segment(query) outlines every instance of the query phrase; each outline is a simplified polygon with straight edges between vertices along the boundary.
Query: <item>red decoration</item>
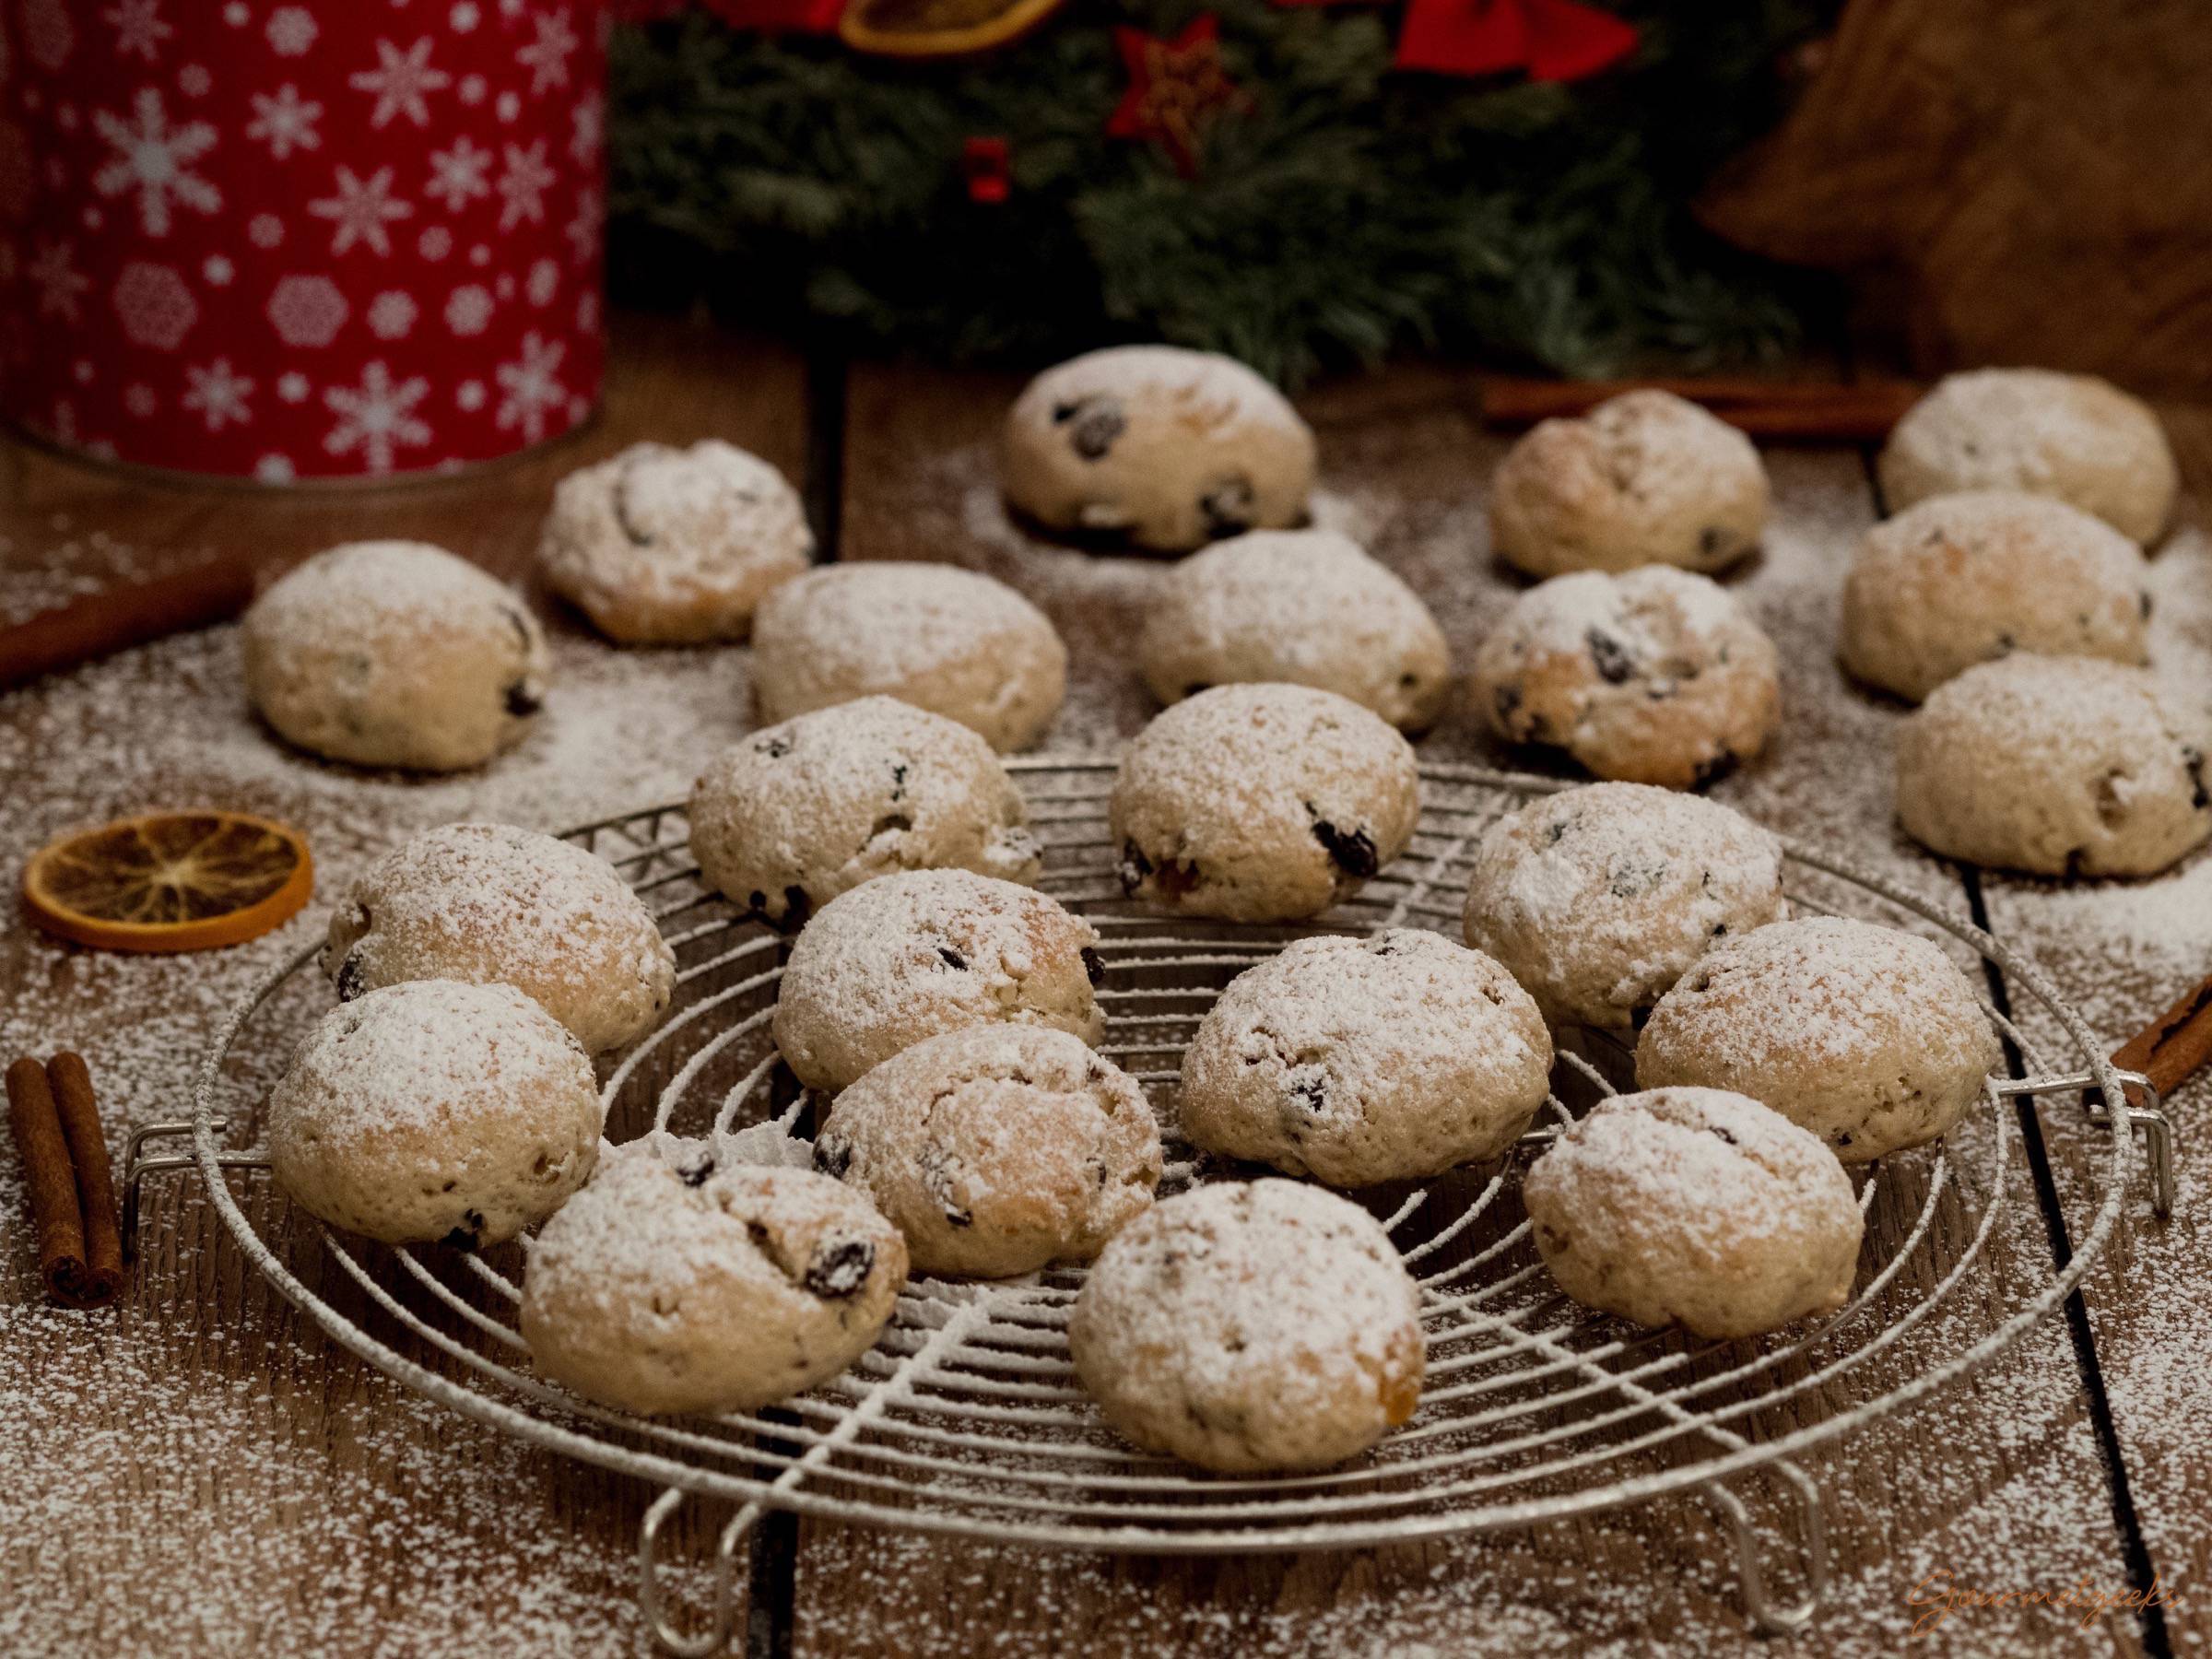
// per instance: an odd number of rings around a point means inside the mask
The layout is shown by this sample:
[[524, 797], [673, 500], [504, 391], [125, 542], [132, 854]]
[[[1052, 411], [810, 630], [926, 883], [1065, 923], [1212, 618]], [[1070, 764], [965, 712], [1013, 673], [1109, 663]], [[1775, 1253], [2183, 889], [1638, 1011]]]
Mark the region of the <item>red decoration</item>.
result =
[[830, 33], [836, 29], [847, 0], [706, 0], [705, 9], [733, 28], [767, 33]]
[[1409, 0], [1394, 59], [1397, 67], [1475, 77], [1524, 67], [1534, 81], [1570, 81], [1594, 75], [1632, 53], [1640, 38], [1635, 28], [1617, 16], [1574, 0]]
[[571, 429], [597, 400], [603, 352], [601, 285], [603, 61], [601, 0], [451, 0], [408, 8], [291, 0], [18, 0], [0, 62], [0, 409], [57, 444], [135, 464], [267, 481], [439, 471], [512, 453]]
[[1200, 16], [1171, 40], [1161, 41], [1127, 27], [1116, 27], [1116, 41], [1129, 78], [1128, 89], [1104, 127], [1110, 136], [1157, 142], [1164, 148], [1185, 179], [1197, 175], [1199, 146], [1206, 127], [1220, 111], [1242, 106], [1246, 97], [1227, 76], [1218, 53], [1218, 19], [1210, 14]]
[[1006, 202], [1011, 193], [1010, 144], [1001, 136], [970, 136], [964, 141], [962, 161], [967, 192], [971, 201], [984, 205], [995, 205]]

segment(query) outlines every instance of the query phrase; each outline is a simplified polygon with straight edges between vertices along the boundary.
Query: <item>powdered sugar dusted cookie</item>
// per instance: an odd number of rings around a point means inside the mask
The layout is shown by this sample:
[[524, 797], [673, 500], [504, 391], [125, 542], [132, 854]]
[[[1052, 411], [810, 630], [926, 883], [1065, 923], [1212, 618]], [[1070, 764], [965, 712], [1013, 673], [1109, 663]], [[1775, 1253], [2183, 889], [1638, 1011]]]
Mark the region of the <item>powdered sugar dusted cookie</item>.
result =
[[1600, 783], [1536, 798], [1488, 828], [1476, 852], [1464, 915], [1465, 940], [1504, 964], [1553, 1023], [1626, 1031], [1640, 1023], [1661, 995], [1716, 942], [1787, 917], [1781, 845], [1772, 835], [1720, 804], [1646, 784]]
[[548, 587], [578, 606], [602, 632], [622, 643], [690, 643], [746, 638], [759, 600], [775, 584], [807, 568], [814, 544], [799, 497], [773, 465], [726, 442], [710, 438], [684, 449], [653, 442], [634, 444], [609, 459], [571, 474], [559, 484], [540, 543], [539, 560]]
[[1677, 1324], [1709, 1339], [1748, 1336], [1843, 1306], [1850, 1293], [1865, 1223], [1848, 1174], [1818, 1138], [1751, 1098], [1714, 1088], [1676, 1088], [1606, 1099], [1558, 1138], [1524, 1177], [1523, 1194], [1539, 1252], [1562, 1289], [1578, 1301], [1650, 1327]]
[[1776, 648], [1736, 600], [1706, 578], [1658, 565], [1616, 576], [1585, 572], [1551, 579], [1523, 594], [1475, 653], [1472, 693], [1496, 732], [1510, 741], [1559, 747], [1600, 777], [1688, 790], [1759, 754], [1781, 720]]
[[861, 562], [819, 568], [779, 585], [759, 606], [755, 631], [754, 683], [762, 720], [771, 723], [873, 694], [895, 697], [968, 725], [1003, 752], [1033, 743], [1058, 712], [1065, 689], [1066, 649], [1042, 612], [1009, 587], [978, 572], [942, 563]]
[[753, 734], [708, 764], [689, 802], [690, 845], [707, 880], [731, 900], [773, 924], [794, 930], [828, 900], [870, 878], [908, 868], [960, 868], [1029, 885], [1041, 872], [1041, 852], [1020, 795], [986, 741], [966, 726], [893, 699], [875, 696], [810, 712]]
[[2212, 712], [2162, 685], [2150, 670], [2082, 658], [2022, 654], [1971, 668], [1937, 688], [1900, 731], [1897, 753], [1898, 812], [1905, 830], [1935, 852], [1971, 863], [2050, 875], [2143, 876], [2161, 871], [2212, 835]]
[[816, 1141], [816, 1168], [866, 1191], [906, 1239], [913, 1268], [929, 1273], [995, 1277], [1030, 1272], [1055, 1261], [1088, 1261], [1122, 1226], [1148, 1206], [1163, 1169], [1159, 1132], [1146, 1097], [1133, 1079], [1064, 1030], [992, 1025], [946, 1032], [913, 1044], [878, 1065], [839, 1096]]
[[1771, 492], [1763, 467], [1751, 441], [1700, 406], [1665, 391], [1641, 390], [1609, 398], [1583, 418], [1546, 419], [1512, 445], [1491, 482], [1490, 511], [1493, 548], [1506, 561], [1536, 577], [1577, 571], [1623, 571], [1652, 563], [1713, 571], [1733, 563], [1755, 548], [1768, 516]]
[[1302, 516], [1316, 465], [1313, 435], [1282, 394], [1252, 370], [1228, 357], [1171, 347], [1141, 345], [1108, 348], [1082, 355], [1038, 375], [1012, 406], [1005, 436], [1003, 458], [1005, 490], [1013, 506], [1054, 530], [1117, 534], [1145, 547], [1177, 551], [1252, 528], [1289, 526]]
[[246, 613], [241, 635], [248, 695], [255, 710], [286, 740], [326, 758], [359, 764], [450, 771], [480, 765], [522, 738], [544, 700], [551, 661], [537, 622], [513, 590], [441, 548], [411, 541], [347, 543], [317, 555], [269, 587]]
[[1547, 1095], [1553, 1048], [1536, 1005], [1497, 961], [1427, 931], [1394, 928], [1364, 939], [1325, 935], [1301, 939], [1234, 979], [1202, 1021], [1182, 1059], [1181, 1109], [1183, 1134], [1197, 1147], [1346, 1187], [1434, 1175], [1460, 1164], [1497, 1158], [1526, 1129]]
[[2166, 435], [2149, 406], [2098, 377], [2025, 368], [1992, 368], [1947, 375], [1898, 422], [1879, 459], [1879, 478], [1888, 509], [1897, 512], [1932, 496], [1964, 490], [2005, 488], [2052, 496], [2097, 516], [2140, 544], [2157, 540], [2171, 519], [2178, 489], [2178, 469]]
[[1845, 1162], [1864, 1162], [1935, 1139], [1953, 1126], [1981, 1094], [1987, 1074], [2002, 1060], [1998, 1041], [1966, 979], [1936, 946], [1915, 935], [1845, 918], [1818, 917], [1777, 923], [1719, 943], [1658, 1002], [1642, 1031], [1636, 1053], [1636, 1080], [1645, 1089], [1693, 1085], [1749, 1094], [1816, 1135]]
[[2138, 547], [2101, 521], [2053, 499], [2008, 490], [1983, 490], [1933, 497], [1870, 530], [1845, 581], [1840, 654], [1845, 668], [1864, 680], [1916, 701], [1967, 667], [2018, 651], [2087, 656], [2138, 665], [2147, 659], [2147, 565]]
[[830, 901], [800, 933], [782, 975], [772, 1027], [778, 1048], [803, 1084], [833, 1093], [895, 1053], [940, 1032], [994, 1023], [1051, 1027], [1095, 1042], [1104, 1029], [1093, 989], [1105, 971], [1094, 928], [1047, 897], [1007, 882], [957, 869], [893, 874], [864, 884]]
[[1451, 688], [1449, 649], [1434, 617], [1409, 587], [1347, 537], [1332, 530], [1253, 531], [1194, 553], [1172, 568], [1147, 616], [1138, 653], [1147, 686], [1167, 704], [1218, 684], [1277, 681], [1313, 687], [1344, 695], [1406, 730], [1423, 730], [1437, 720]]
[[1130, 745], [1122, 761], [1109, 809], [1124, 891], [1163, 908], [1239, 921], [1292, 920], [1315, 915], [1353, 894], [1407, 845], [1418, 819], [1419, 784], [1414, 752], [1402, 735], [1374, 713], [1332, 692], [1282, 684], [1221, 686], [1193, 696], [1155, 718]]
[[1381, 1225], [1356, 1205], [1313, 1186], [1272, 1178], [1251, 1183], [1212, 1183], [1162, 1201], [1114, 1236], [1085, 1280], [1068, 1332], [1076, 1371], [1110, 1424], [1135, 1443], [1218, 1471], [1239, 1473], [1321, 1468], [1350, 1458], [1412, 1417], [1418, 1406], [1425, 1359], [1418, 1288]]
[[653, 1135], [606, 1152], [594, 1178], [538, 1233], [521, 1294], [520, 1328], [540, 1372], [598, 1403], [641, 1414], [750, 1411], [788, 1397], [841, 1372], [869, 1348], [890, 1314], [908, 1267], [903, 1241], [861, 1192], [806, 1170], [753, 1165], [719, 1166], [705, 1144]]
[[326, 1014], [304, 1041], [269, 1098], [267, 1133], [276, 1180], [308, 1212], [338, 1227], [390, 1243], [441, 1241], [464, 1250], [501, 1242], [552, 1214], [592, 1173], [599, 1145], [601, 1109], [593, 1065], [578, 1041], [533, 1001], [510, 986], [422, 979], [373, 991]]
[[674, 985], [674, 957], [647, 908], [606, 862], [567, 842], [509, 825], [465, 823], [428, 830], [380, 857], [359, 877], [333, 916], [322, 962], [345, 1002], [382, 986], [421, 978], [511, 984], [536, 1001], [594, 1053], [629, 1043], [651, 1029], [667, 1005]]

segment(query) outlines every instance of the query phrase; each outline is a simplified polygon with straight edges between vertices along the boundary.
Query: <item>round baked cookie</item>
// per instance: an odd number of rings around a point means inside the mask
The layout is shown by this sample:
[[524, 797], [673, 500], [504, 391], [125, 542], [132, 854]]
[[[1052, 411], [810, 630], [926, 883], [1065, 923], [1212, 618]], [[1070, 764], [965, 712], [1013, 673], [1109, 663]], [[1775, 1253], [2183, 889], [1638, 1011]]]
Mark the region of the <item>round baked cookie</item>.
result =
[[1634, 1069], [1641, 1088], [1706, 1087], [1750, 1095], [1817, 1135], [1845, 1162], [1865, 1162], [1941, 1136], [1970, 1109], [2001, 1056], [1998, 1041], [1966, 979], [1936, 946], [1916, 935], [1846, 918], [1815, 917], [1776, 923], [1717, 943], [1655, 1006], [1639, 1039]]
[[1617, 576], [1592, 571], [1553, 578], [1524, 593], [1477, 650], [1471, 678], [1474, 698], [1494, 731], [1511, 742], [1559, 747], [1600, 778], [1686, 789], [1698, 787], [1759, 753], [1780, 723], [1779, 656], [1772, 643], [1737, 600], [1705, 577], [1663, 566], [1649, 566]]
[[1511, 565], [1539, 577], [1577, 571], [1623, 571], [1653, 563], [1707, 571], [1723, 569], [1754, 550], [1764, 529], [1770, 504], [1769, 484], [1757, 451], [1746, 436], [1698, 406], [1662, 390], [1638, 390], [1609, 398], [1581, 418], [1546, 419], [1515, 442], [1497, 469], [1489, 490], [1492, 549]]
[[1150, 549], [1181, 550], [1253, 528], [1288, 526], [1302, 517], [1316, 467], [1314, 436], [1284, 396], [1251, 369], [1229, 357], [1166, 346], [1138, 345], [1097, 350], [1062, 363], [1032, 379], [1009, 413], [1003, 448], [1004, 487], [1011, 505], [1053, 530], [1112, 534]]
[[604, 634], [621, 643], [693, 643], [746, 638], [759, 600], [777, 583], [806, 569], [814, 545], [798, 494], [771, 465], [724, 441], [709, 438], [684, 449], [655, 442], [641, 442], [559, 481], [537, 554], [547, 586], [578, 606]]
[[1781, 844], [1771, 834], [1717, 802], [1643, 784], [1608, 782], [1537, 797], [1488, 827], [1476, 849], [1464, 914], [1465, 939], [1503, 964], [1551, 1023], [1624, 1031], [1640, 1025], [1653, 1006], [1714, 942], [1786, 918]]
[[628, 1043], [652, 1028], [666, 1006], [674, 986], [674, 956], [646, 907], [606, 862], [570, 843], [510, 825], [463, 822], [425, 831], [379, 857], [357, 878], [332, 917], [322, 965], [347, 1003], [379, 987], [423, 978], [510, 984], [535, 1000], [594, 1054]]
[[254, 710], [287, 741], [325, 758], [357, 764], [444, 771], [477, 767], [522, 738], [544, 700], [551, 660], [540, 627], [516, 592], [440, 547], [410, 541], [375, 541], [341, 545], [316, 555], [267, 588], [246, 612], [241, 633], [247, 694]]
[[878, 1065], [840, 1094], [816, 1141], [815, 1168], [865, 1190], [904, 1236], [916, 1272], [999, 1278], [1030, 1272], [1056, 1261], [1088, 1261], [1128, 1220], [1148, 1207], [1164, 1167], [1159, 1127], [1136, 1082], [1067, 1031], [1047, 1027], [989, 1025], [947, 1031], [909, 1046]]
[[1218, 684], [1275, 681], [1310, 686], [1347, 697], [1405, 730], [1424, 730], [1439, 717], [1451, 689], [1450, 654], [1442, 631], [1427, 607], [1401, 580], [1345, 535], [1327, 530], [1251, 531], [1194, 553], [1172, 567], [1147, 615], [1138, 649], [1142, 673], [1154, 695], [1168, 704]]
[[1498, 1158], [1524, 1133], [1547, 1097], [1553, 1046], [1536, 1006], [1498, 962], [1425, 930], [1394, 929], [1363, 938], [1324, 935], [1301, 939], [1234, 978], [1205, 1017], [1182, 1057], [1181, 1097], [1182, 1132], [1195, 1147], [1346, 1188], [1439, 1174], [1458, 1165]]
[[2212, 712], [2165, 687], [2150, 670], [2077, 657], [2022, 654], [1973, 667], [1937, 688], [1902, 724], [1896, 747], [1899, 819], [1908, 833], [1935, 852], [1972, 864], [2057, 876], [2144, 876], [2161, 871], [2212, 835]]
[[1753, 1335], [1843, 1305], [1849, 1298], [1865, 1225], [1851, 1179], [1818, 1137], [1747, 1096], [1715, 1088], [1672, 1088], [1602, 1100], [1531, 1165], [1521, 1186], [1538, 1251], [1562, 1290], [1577, 1301], [1648, 1327], [1679, 1324], [1700, 1337], [1723, 1339]]
[[938, 1033], [991, 1023], [1050, 1027], [1095, 1043], [1104, 1029], [1093, 989], [1105, 974], [1095, 929], [1051, 899], [1015, 884], [958, 869], [890, 874], [853, 888], [826, 904], [797, 937], [782, 977], [772, 1027], [777, 1046], [799, 1080], [809, 1088], [835, 1093], [900, 1052]]
[[1418, 1288], [1388, 1236], [1366, 1210], [1320, 1188], [1280, 1179], [1205, 1185], [1159, 1202], [1113, 1237], [1087, 1277], [1067, 1332], [1075, 1368], [1109, 1424], [1136, 1444], [1226, 1474], [1314, 1469], [1351, 1458], [1415, 1414], [1426, 1361]]
[[871, 695], [888, 695], [956, 721], [976, 731], [1001, 752], [1027, 747], [1050, 725], [1065, 697], [1067, 651], [1044, 614], [1011, 588], [982, 574], [947, 564], [861, 561], [820, 567], [782, 583], [760, 604], [755, 627], [754, 685], [762, 721], [771, 724]]
[[871, 697], [814, 712], [753, 734], [712, 760], [699, 778], [689, 802], [690, 845], [710, 885], [771, 924], [794, 930], [829, 900], [876, 877], [911, 868], [960, 868], [1030, 886], [1041, 873], [1041, 848], [1027, 826], [1026, 805], [991, 747], [977, 733], [955, 722], [891, 698]]
[[502, 1242], [553, 1213], [589, 1177], [598, 1154], [602, 1112], [593, 1064], [574, 1037], [529, 998], [510, 986], [422, 979], [373, 991], [326, 1013], [303, 1041], [268, 1099], [266, 1131], [276, 1181], [308, 1212], [331, 1224], [391, 1244], [438, 1241], [466, 1250]]
[[1111, 800], [1110, 821], [1124, 892], [1171, 911], [1245, 922], [1296, 920], [1315, 915], [1349, 897], [1406, 847], [1418, 819], [1419, 782], [1413, 749], [1399, 733], [1376, 714], [1333, 692], [1275, 683], [1216, 687], [1175, 704], [1146, 725], [1124, 755]]
[[2137, 665], [2147, 660], [2147, 566], [2140, 548], [2104, 523], [2057, 500], [2008, 490], [1982, 490], [1934, 497], [1876, 526], [1865, 537], [1845, 582], [1839, 655], [1847, 670], [1865, 681], [1916, 701], [1967, 667], [2019, 651], [2088, 656]]
[[788, 1397], [841, 1372], [871, 1347], [893, 1309], [908, 1268], [904, 1241], [861, 1192], [807, 1170], [718, 1162], [705, 1144], [655, 1135], [605, 1151], [594, 1177], [538, 1232], [521, 1292], [520, 1330], [541, 1373], [595, 1402], [640, 1414], [751, 1411]]
[[2100, 378], [2038, 369], [1993, 367], [1947, 375], [1897, 423], [1878, 461], [1878, 476], [1886, 502], [1893, 513], [1936, 495], [1988, 488], [2018, 489], [2056, 498], [2103, 520], [2139, 544], [2158, 540], [2171, 519], [2178, 489], [2178, 468], [2164, 429], [2148, 406]]

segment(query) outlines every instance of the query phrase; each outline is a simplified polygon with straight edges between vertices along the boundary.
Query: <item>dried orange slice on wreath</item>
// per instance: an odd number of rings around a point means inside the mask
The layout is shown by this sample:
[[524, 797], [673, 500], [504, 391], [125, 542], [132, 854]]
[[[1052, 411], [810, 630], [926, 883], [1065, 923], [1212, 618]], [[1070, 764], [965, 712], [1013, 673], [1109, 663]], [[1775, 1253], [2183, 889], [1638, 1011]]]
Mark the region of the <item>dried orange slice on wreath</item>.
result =
[[849, 0], [837, 27], [840, 37], [856, 52], [907, 58], [954, 56], [981, 52], [1011, 41], [1059, 8], [1064, 0]]
[[267, 933], [300, 911], [312, 891], [312, 865], [304, 839], [283, 824], [244, 814], [213, 809], [137, 816], [63, 838], [35, 853], [24, 870], [22, 896], [32, 922], [63, 938], [96, 947], [139, 952], [182, 952], [237, 944]]

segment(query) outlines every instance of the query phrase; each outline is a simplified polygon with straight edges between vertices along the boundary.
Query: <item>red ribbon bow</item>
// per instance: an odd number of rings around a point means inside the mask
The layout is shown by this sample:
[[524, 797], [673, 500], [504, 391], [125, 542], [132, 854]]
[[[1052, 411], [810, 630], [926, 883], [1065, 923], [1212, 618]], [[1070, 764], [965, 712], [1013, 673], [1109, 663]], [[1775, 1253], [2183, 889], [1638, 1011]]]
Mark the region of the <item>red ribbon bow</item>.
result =
[[1474, 76], [1525, 67], [1531, 79], [1547, 82], [1574, 80], [1597, 73], [1629, 55], [1639, 43], [1638, 29], [1617, 16], [1574, 0], [1410, 0], [1394, 61], [1398, 68]]

